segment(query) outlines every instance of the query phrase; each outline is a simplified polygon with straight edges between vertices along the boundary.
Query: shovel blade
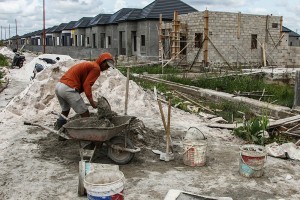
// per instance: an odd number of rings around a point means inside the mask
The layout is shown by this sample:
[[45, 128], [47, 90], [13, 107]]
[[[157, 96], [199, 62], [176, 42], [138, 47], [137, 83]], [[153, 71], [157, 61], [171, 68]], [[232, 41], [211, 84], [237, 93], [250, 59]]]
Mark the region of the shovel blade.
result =
[[159, 155], [163, 154], [164, 153], [159, 150], [152, 150], [152, 152]]
[[160, 160], [166, 161], [167, 162], [173, 160], [174, 160], [174, 154], [170, 153], [163, 153], [161, 154], [160, 155]]

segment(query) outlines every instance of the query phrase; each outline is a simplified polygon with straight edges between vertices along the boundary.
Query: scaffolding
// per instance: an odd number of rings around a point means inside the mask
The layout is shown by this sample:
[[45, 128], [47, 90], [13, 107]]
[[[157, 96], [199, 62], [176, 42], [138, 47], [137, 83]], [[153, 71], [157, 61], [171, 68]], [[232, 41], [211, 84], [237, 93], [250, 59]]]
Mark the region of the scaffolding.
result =
[[172, 23], [164, 23], [162, 20], [162, 15], [160, 15], [159, 24], [159, 31], [158, 29], [159, 37], [159, 58], [161, 62], [172, 60], [176, 61], [181, 60], [179, 55], [183, 54], [184, 56], [186, 47], [187, 40], [186, 42], [187, 30], [187, 25], [180, 22], [177, 11], [174, 11], [174, 13]]

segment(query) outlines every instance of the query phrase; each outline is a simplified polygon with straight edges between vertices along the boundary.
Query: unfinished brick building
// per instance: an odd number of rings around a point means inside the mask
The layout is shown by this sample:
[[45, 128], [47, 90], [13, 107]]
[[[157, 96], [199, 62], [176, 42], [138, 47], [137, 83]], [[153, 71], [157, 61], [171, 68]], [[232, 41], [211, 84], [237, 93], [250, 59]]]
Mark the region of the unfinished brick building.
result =
[[160, 51], [159, 55], [162, 59], [162, 51], [164, 56], [163, 59], [173, 59], [189, 65], [220, 66], [227, 66], [231, 68], [246, 66], [264, 66], [268, 65], [277, 66], [296, 66], [300, 65], [300, 47], [294, 46], [289, 46], [289, 35], [282, 32], [282, 22], [283, 20], [281, 16], [263, 15], [256, 15], [237, 13], [221, 12], [209, 11], [208, 10], [201, 12], [197, 12], [181, 15], [174, 14], [174, 19], [172, 23], [166, 23], [160, 22]]

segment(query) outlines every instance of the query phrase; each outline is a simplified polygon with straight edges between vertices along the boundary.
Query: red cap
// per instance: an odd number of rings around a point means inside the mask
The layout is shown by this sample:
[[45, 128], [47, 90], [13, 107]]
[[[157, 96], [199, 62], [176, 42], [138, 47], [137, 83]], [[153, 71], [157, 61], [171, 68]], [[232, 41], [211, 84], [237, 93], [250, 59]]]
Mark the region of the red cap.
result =
[[106, 52], [105, 52], [101, 54], [100, 54], [96, 61], [97, 64], [99, 65], [106, 60], [112, 60], [113, 62], [113, 57], [110, 53]]

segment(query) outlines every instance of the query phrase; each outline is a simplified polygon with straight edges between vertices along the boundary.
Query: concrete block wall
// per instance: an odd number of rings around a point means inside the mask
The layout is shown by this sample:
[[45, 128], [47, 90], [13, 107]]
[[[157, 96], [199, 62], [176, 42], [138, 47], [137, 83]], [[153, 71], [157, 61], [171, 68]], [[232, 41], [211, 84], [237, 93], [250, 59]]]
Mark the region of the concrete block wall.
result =
[[289, 46], [289, 51], [288, 51], [290, 56], [287, 62], [287, 66], [294, 67], [299, 67], [300, 65], [300, 48], [296, 46]]
[[[280, 16], [268, 16], [262, 15], [240, 14], [240, 34], [239, 39], [237, 34], [239, 25], [238, 20], [239, 14], [237, 13], [222, 12], [208, 11], [208, 17], [209, 37], [210, 41], [208, 44], [208, 57], [210, 65], [219, 66], [227, 65], [226, 60], [232, 66], [241, 65], [261, 66], [263, 62], [262, 59], [262, 50], [261, 45], [265, 42], [265, 48], [267, 53], [266, 57], [270, 65], [285, 65], [290, 58], [294, 56], [286, 42], [281, 42], [274, 51], [274, 47], [278, 42], [280, 38]], [[191, 63], [194, 59], [197, 53], [198, 49], [194, 47], [194, 39], [195, 33], [203, 33], [204, 38], [204, 12], [196, 12], [178, 16], [181, 22], [182, 23], [186, 23], [188, 27], [188, 41], [191, 42], [187, 50], [187, 62]], [[251, 49], [251, 34], [257, 34], [257, 49]], [[202, 62], [203, 58], [203, 49], [202, 49], [196, 62]], [[275, 22], [278, 26], [276, 27], [271, 27]], [[297, 62], [295, 58], [293, 61]], [[268, 33], [266, 30], [267, 27]]]
[[[106, 51], [109, 52], [114, 56], [118, 55], [118, 49], [114, 48], [104, 49], [88, 48], [84, 47], [64, 46], [46, 46], [46, 53], [49, 54], [59, 54], [68, 55], [73, 58], [76, 59], [96, 59], [99, 55], [100, 54], [106, 52]], [[30, 45], [27, 45], [23, 48], [25, 49], [34, 52], [43, 52], [43, 46]]]

